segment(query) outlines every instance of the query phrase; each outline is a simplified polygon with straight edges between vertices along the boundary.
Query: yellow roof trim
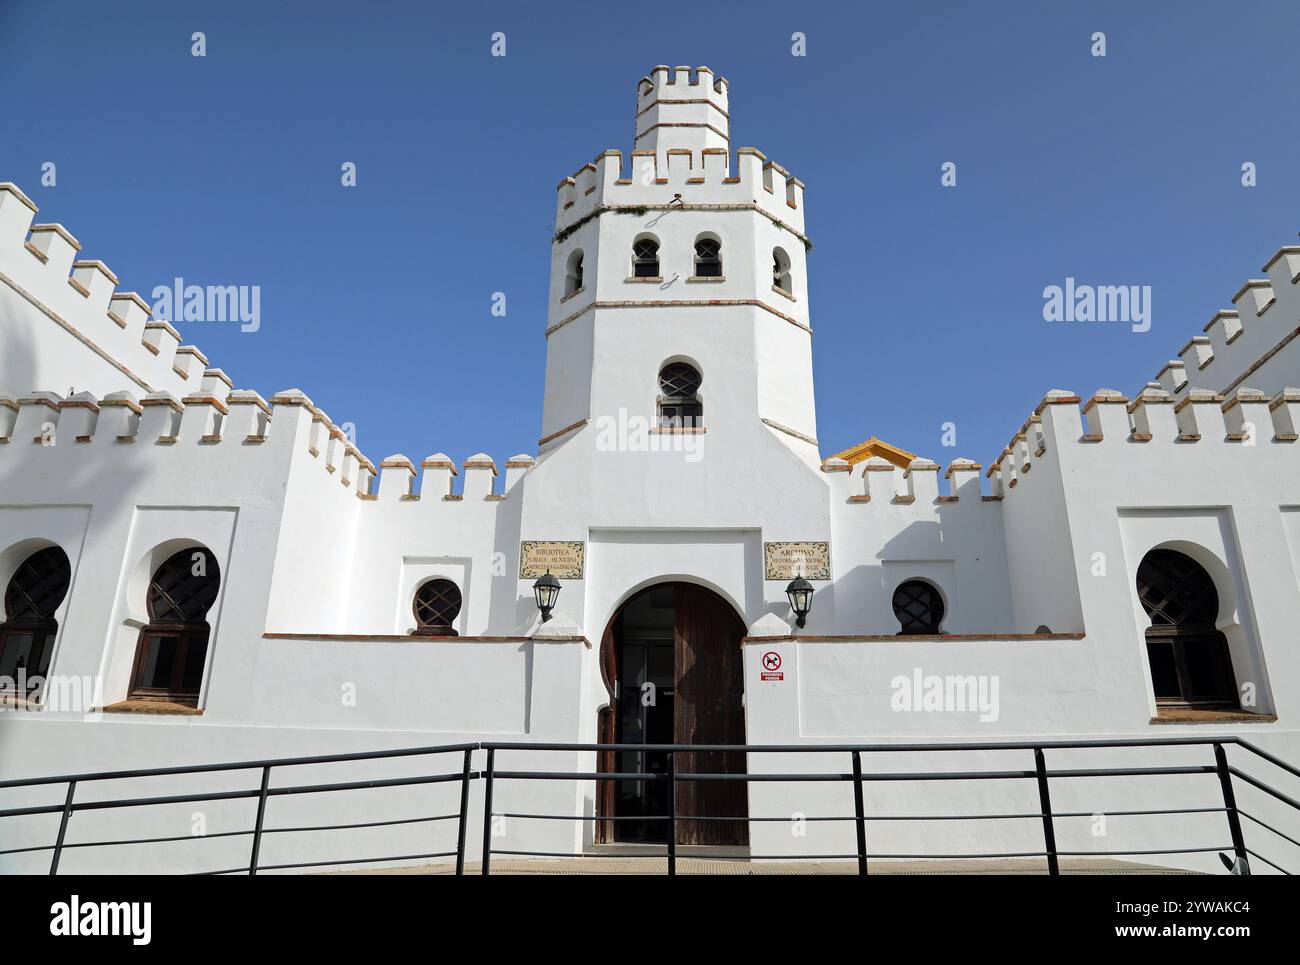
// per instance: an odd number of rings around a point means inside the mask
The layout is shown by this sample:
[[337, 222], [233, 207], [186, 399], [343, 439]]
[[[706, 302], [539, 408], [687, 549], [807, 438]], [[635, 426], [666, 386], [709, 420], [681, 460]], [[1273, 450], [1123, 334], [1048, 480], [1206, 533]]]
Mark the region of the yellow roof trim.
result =
[[918, 456], [907, 451], [889, 444], [872, 435], [872, 437], [831, 457], [843, 459], [854, 465], [865, 461], [874, 456], [878, 456], [901, 468], [905, 468]]

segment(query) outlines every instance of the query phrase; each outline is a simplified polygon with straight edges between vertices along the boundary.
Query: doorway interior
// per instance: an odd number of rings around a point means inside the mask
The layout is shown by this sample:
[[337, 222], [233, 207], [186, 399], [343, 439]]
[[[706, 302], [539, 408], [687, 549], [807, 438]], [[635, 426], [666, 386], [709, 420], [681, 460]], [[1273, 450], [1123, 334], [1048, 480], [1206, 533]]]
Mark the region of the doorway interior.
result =
[[[746, 626], [726, 599], [703, 587], [681, 582], [655, 584], [629, 598], [614, 615], [601, 640], [601, 668], [611, 700], [598, 721], [599, 742], [627, 744], [744, 744], [742, 641]], [[676, 784], [678, 844], [745, 846], [748, 842], [746, 784], [739, 781], [680, 781]], [[612, 819], [597, 821], [597, 843], [667, 841], [668, 789], [664, 780], [598, 782], [598, 816]], [[701, 751], [676, 753], [676, 773], [745, 773], [745, 755], [737, 752]], [[635, 749], [601, 753], [601, 771], [666, 774], [669, 754]]]

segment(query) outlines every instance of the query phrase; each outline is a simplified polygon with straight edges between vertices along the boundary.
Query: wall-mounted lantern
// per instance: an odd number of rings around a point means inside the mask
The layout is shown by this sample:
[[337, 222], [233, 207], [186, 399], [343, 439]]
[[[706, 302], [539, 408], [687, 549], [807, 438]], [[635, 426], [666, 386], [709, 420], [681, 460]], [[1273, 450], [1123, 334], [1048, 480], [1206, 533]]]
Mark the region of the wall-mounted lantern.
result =
[[549, 621], [561, 588], [560, 582], [548, 570], [544, 575], [537, 579], [533, 586], [536, 604], [541, 614], [542, 622]]
[[786, 588], [786, 593], [795, 616], [797, 627], [801, 628], [805, 626], [807, 616], [810, 611], [814, 587], [800, 575], [790, 582]]

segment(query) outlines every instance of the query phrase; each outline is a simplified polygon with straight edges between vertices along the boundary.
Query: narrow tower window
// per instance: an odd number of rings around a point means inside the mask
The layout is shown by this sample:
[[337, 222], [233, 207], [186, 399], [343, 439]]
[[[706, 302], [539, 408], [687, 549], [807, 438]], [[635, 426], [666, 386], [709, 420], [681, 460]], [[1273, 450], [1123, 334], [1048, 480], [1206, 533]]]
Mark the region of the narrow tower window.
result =
[[717, 239], [705, 237], [697, 241], [695, 245], [695, 277], [722, 277], [721, 243]]
[[40, 682], [33, 683], [31, 678], [43, 678], [47, 675], [50, 656], [57, 630], [54, 614], [66, 595], [70, 578], [70, 564], [66, 554], [60, 547], [49, 547], [30, 555], [16, 570], [7, 587], [4, 598], [5, 620], [0, 626], [0, 678], [15, 681], [25, 673], [28, 692], [34, 691]]
[[941, 596], [935, 586], [920, 580], [909, 580], [899, 585], [893, 594], [892, 605], [894, 613], [900, 624], [899, 635], [938, 635], [945, 611]]
[[653, 239], [647, 238], [636, 241], [633, 246], [633, 278], [655, 278], [660, 277], [659, 253], [659, 243]]
[[773, 286], [789, 294], [793, 294], [792, 287], [790, 260], [788, 255], [782, 248], [778, 247], [773, 250]]
[[456, 584], [449, 580], [440, 578], [426, 581], [416, 591], [413, 607], [417, 625], [415, 634], [438, 636], [458, 636], [453, 624], [462, 607], [462, 595]]
[[193, 547], [174, 554], [157, 569], [148, 588], [147, 605], [150, 622], [141, 630], [129, 696], [133, 699], [169, 701], [190, 706], [197, 706], [211, 630], [205, 616], [217, 597], [221, 576], [215, 557], [206, 549]]
[[569, 256], [565, 284], [565, 295], [571, 295], [583, 288], [583, 253], [580, 249], [575, 251]]
[[1220, 604], [1213, 580], [1199, 563], [1184, 554], [1167, 548], [1149, 551], [1139, 566], [1136, 581], [1139, 600], [1152, 621], [1144, 636], [1157, 706], [1235, 708], [1239, 706], [1227, 639], [1215, 625]]
[[699, 371], [689, 364], [680, 361], [666, 365], [659, 374], [660, 392], [658, 406], [658, 423], [661, 428], [696, 428], [702, 426], [702, 402], [699, 397], [699, 391], [702, 381]]

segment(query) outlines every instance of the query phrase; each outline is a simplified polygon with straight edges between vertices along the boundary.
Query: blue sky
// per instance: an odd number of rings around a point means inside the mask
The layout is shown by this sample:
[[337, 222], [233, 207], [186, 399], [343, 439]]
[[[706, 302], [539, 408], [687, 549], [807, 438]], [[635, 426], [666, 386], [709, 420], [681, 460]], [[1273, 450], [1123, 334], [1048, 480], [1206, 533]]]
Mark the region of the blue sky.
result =
[[[1300, 227], [1299, 3], [1273, 2], [770, 4], [653, 5], [443, 4], [409, 2], [205, 3], [0, 0], [0, 87], [5, 105], [0, 180], [11, 180], [117, 273], [123, 288], [147, 293], [178, 275], [195, 284], [260, 285], [262, 326], [255, 334], [218, 321], [179, 326], [240, 387], [270, 393], [298, 385], [339, 422], [352, 421], [366, 455], [488, 452], [498, 459], [535, 450], [540, 428], [546, 295], [556, 182], [604, 149], [631, 150], [635, 82], [655, 64], [706, 64], [730, 79], [733, 146], [754, 145], [805, 181], [819, 435], [825, 456], [873, 434], [944, 463], [958, 454], [990, 462], [1047, 389], [1137, 391]], [[1043, 321], [1043, 289], [1070, 276], [1083, 283], [1152, 286], [1152, 328]], [[342, 162], [357, 163], [358, 187], [340, 187]], [[507, 34], [507, 57], [489, 56], [492, 32]], [[957, 163], [957, 187], [940, 186], [940, 165]], [[1258, 187], [1241, 187], [1241, 164], [1257, 164]], [[494, 291], [508, 294], [508, 316], [489, 314]], [[207, 57], [191, 57], [192, 32], [206, 32]], [[1093, 32], [1106, 32], [1107, 57], [1089, 55]], [[44, 161], [57, 163], [57, 187], [40, 186]], [[807, 57], [790, 56], [793, 32], [807, 34]], [[957, 447], [940, 445], [942, 425], [956, 422]]]

